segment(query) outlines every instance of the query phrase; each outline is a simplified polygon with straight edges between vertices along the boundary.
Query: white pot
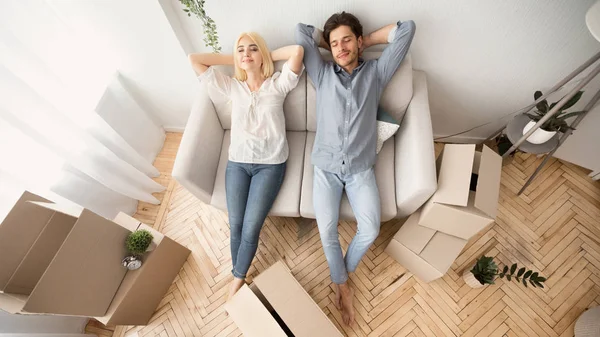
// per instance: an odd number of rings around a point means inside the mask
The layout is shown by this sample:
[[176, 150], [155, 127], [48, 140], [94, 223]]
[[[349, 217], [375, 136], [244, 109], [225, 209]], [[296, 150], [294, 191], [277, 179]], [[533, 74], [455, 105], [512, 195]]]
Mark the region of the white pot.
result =
[[[547, 131], [540, 128], [538, 128], [534, 133], [527, 138], [527, 141], [533, 144], [542, 144], [546, 142], [552, 138], [556, 133], [556, 131]], [[527, 133], [536, 123], [536, 122], [532, 120], [533, 121], [529, 121], [523, 129], [523, 134]]]
[[470, 270], [466, 270], [463, 275], [463, 278], [466, 284], [470, 286], [472, 288], [480, 288], [485, 286], [485, 284], [481, 284], [475, 277], [471, 271]]
[[147, 247], [146, 252], [150, 252], [154, 250], [157, 246], [157, 245], [154, 241], [154, 239], [150, 244], [148, 248]]

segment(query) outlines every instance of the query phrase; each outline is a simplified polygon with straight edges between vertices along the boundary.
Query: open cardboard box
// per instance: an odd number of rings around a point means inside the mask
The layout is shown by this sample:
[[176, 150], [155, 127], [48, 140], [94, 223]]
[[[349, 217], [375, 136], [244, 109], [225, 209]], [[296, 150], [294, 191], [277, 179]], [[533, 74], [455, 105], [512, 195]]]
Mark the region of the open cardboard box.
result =
[[438, 189], [423, 207], [418, 224], [433, 229], [467, 240], [494, 221], [496, 216], [500, 185], [500, 180], [502, 165], [502, 158], [484, 144], [482, 152], [475, 151], [475, 144], [446, 144], [437, 161], [438, 183]]
[[[36, 313], [94, 317], [106, 324], [143, 325], [147, 323], [189, 254], [189, 250], [149, 227], [122, 213], [113, 222], [83, 208], [65, 208], [26, 191], [0, 225], [0, 309], [13, 313]], [[155, 249], [143, 257], [144, 262], [140, 270], [128, 271], [120, 262], [127, 254], [124, 242], [129, 233], [140, 227], [150, 230], [154, 237]]]
[[293, 276], [285, 265], [280, 260], [256, 277], [251, 287], [244, 285], [224, 307], [246, 337], [283, 337], [287, 336], [306, 337], [328, 337], [343, 336], [340, 332]]
[[425, 227], [418, 224], [419, 218], [421, 215], [419, 210], [411, 215], [392, 239], [386, 249], [385, 252], [420, 279], [425, 282], [430, 282], [444, 275], [467, 243], [466, 240]]

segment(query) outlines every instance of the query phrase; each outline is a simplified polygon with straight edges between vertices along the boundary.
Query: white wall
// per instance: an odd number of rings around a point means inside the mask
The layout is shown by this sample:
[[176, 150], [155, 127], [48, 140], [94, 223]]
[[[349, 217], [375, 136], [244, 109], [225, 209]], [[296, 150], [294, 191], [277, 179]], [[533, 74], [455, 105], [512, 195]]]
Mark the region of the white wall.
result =
[[97, 49], [88, 51], [92, 53], [105, 53], [114, 58], [125, 85], [144, 110], [153, 114], [158, 124], [168, 129], [175, 127], [183, 127], [187, 121], [195, 90], [198, 85], [193, 72], [188, 65], [186, 56], [160, 5], [158, 0], [84, 0], [48, 0], [70, 25], [82, 35], [95, 40]]
[[571, 162], [594, 171], [600, 171], [600, 109], [598, 105], [588, 113], [573, 133], [557, 151], [554, 156], [561, 159]]
[[[233, 42], [240, 32], [254, 30], [264, 36], [271, 49], [294, 43], [293, 34], [294, 24], [300, 21], [322, 27], [328, 16], [335, 12], [345, 10], [357, 15], [363, 24], [365, 33], [397, 20], [413, 19], [417, 24], [417, 31], [412, 49], [415, 68], [427, 71], [434, 132], [437, 137], [456, 133], [501, 117], [530, 103], [535, 90], [548, 89], [599, 50], [600, 45], [587, 30], [584, 19], [587, 10], [595, 0], [556, 0], [548, 1], [496, 0], [464, 1], [406, 0], [402, 1], [390, 0], [315, 1], [297, 0], [284, 1], [262, 0], [249, 1], [237, 0], [224, 1], [206, 0], [206, 10], [216, 23], [223, 52], [231, 52]], [[202, 27], [198, 19], [188, 18], [178, 0], [168, 0], [177, 14], [184, 33], [179, 35], [189, 39], [195, 52], [209, 52], [202, 40]], [[465, 140], [484, 138], [500, 127], [506, 120], [468, 133]]]

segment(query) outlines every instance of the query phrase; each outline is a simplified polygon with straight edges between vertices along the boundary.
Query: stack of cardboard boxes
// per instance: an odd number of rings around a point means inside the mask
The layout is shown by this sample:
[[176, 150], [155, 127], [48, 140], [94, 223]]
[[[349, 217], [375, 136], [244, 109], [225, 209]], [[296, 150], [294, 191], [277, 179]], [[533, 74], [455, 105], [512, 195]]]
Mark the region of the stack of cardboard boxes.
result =
[[475, 144], [447, 144], [437, 160], [438, 189], [427, 203], [419, 210], [410, 216], [388, 245], [386, 252], [402, 265], [423, 281], [430, 282], [444, 275], [470, 239], [484, 228], [494, 222], [496, 213], [499, 194], [502, 158], [485, 145], [481, 152], [475, 151]]
[[[94, 317], [104, 324], [119, 325], [146, 325], [190, 253], [188, 249], [122, 212], [112, 221], [83, 208], [66, 208], [26, 191], [0, 225], [0, 309], [11, 313], [28, 314], [51, 314]], [[125, 241], [130, 232], [139, 229], [146, 229], [152, 233], [154, 250], [144, 253], [142, 267], [129, 272], [120, 262], [127, 254]]]

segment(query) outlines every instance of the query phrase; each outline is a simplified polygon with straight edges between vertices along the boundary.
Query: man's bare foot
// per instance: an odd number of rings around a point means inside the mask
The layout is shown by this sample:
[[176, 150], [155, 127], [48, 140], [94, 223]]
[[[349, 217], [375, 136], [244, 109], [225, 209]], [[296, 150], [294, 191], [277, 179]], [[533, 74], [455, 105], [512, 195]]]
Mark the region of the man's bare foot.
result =
[[349, 326], [353, 326], [355, 315], [353, 306], [353, 302], [354, 290], [350, 288], [348, 284], [346, 283], [339, 285], [339, 287], [341, 296], [342, 316], [344, 323]]
[[245, 281], [244, 279], [239, 279], [241, 278], [234, 277], [230, 285], [229, 293], [227, 299], [228, 302], [243, 285], [244, 285]]
[[342, 311], [341, 294], [340, 286], [337, 283], [336, 286], [336, 294], [335, 305], [338, 310]]

